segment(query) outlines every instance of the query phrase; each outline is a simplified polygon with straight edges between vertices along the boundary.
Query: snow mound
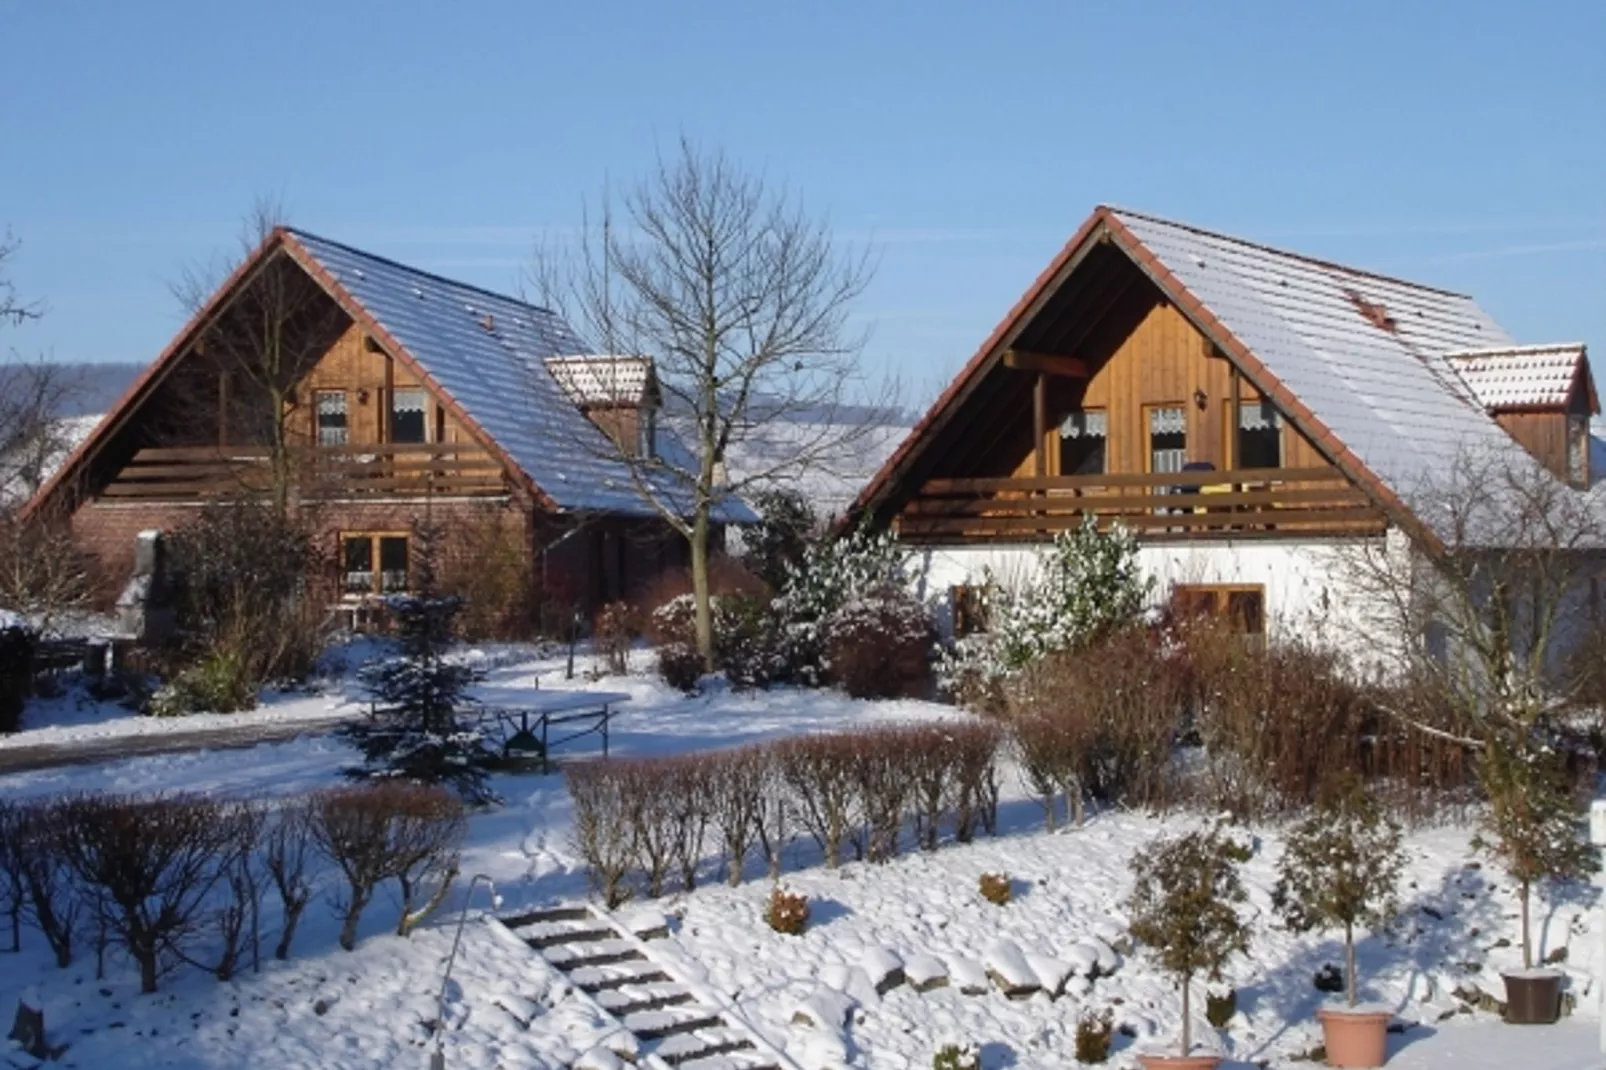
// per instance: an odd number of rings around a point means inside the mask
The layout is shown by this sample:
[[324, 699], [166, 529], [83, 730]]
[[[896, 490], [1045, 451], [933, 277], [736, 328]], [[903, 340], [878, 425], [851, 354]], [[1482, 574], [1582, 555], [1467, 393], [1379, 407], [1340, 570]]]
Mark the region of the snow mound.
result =
[[855, 1004], [844, 993], [825, 987], [798, 1002], [791, 1016], [792, 1024], [807, 1026], [832, 1033], [840, 1033], [845, 1027]]
[[1037, 991], [1041, 988], [1037, 973], [1033, 970], [1019, 946], [1010, 940], [1002, 939], [992, 942], [985, 953], [983, 959], [987, 974], [994, 980], [1008, 997], [1023, 997]]
[[904, 983], [906, 976], [903, 960], [894, 952], [887, 948], [870, 948], [865, 954], [862, 962], [863, 968], [877, 993], [883, 995], [888, 991]]
[[922, 992], [945, 985], [948, 980], [948, 969], [941, 959], [929, 954], [916, 954], [908, 957], [904, 963], [905, 980], [918, 991]]

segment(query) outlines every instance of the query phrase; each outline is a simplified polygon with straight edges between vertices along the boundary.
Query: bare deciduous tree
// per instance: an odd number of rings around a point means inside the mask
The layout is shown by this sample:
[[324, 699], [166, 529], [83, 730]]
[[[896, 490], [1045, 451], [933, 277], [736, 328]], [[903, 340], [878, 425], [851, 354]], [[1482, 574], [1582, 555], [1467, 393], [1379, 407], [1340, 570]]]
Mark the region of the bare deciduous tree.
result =
[[1431, 535], [1366, 542], [1339, 551], [1339, 572], [1355, 606], [1355, 638], [1364, 657], [1396, 680], [1412, 684], [1402, 693], [1416, 695], [1424, 707], [1452, 713], [1455, 725], [1411, 709], [1392, 712], [1421, 730], [1480, 748], [1493, 744], [1524, 745], [1574, 700], [1581, 682], [1569, 668], [1569, 656], [1593, 625], [1591, 603], [1606, 572], [1606, 523], [1594, 497], [1569, 487], [1539, 467], [1501, 453], [1463, 452], [1443, 476], [1413, 495], [1413, 510], [1431, 527]]
[[42, 315], [42, 310], [36, 302], [27, 302], [18, 297], [14, 286], [6, 272], [5, 264], [15, 253], [20, 244], [7, 229], [0, 237], [0, 323], [8, 322], [15, 325]]
[[[231, 301], [217, 309], [200, 331], [198, 350], [218, 372], [219, 408], [225, 424], [220, 433], [230, 441], [260, 445], [268, 451], [270, 504], [281, 513], [288, 509], [294, 483], [296, 453], [308, 436], [298, 433], [298, 424], [306, 418], [297, 406], [297, 385], [325, 352], [345, 323], [345, 316], [323, 288], [281, 250], [256, 266]], [[236, 254], [188, 267], [169, 288], [186, 310], [199, 313], [229, 273], [251, 256], [286, 218], [281, 202], [259, 197], [241, 224]]]
[[[599, 223], [588, 218], [572, 256], [540, 255], [535, 280], [542, 298], [605, 353], [653, 356], [668, 416], [687, 450], [643, 450], [639, 437], [599, 419], [608, 456], [628, 469], [638, 494], [690, 544], [698, 647], [707, 660], [713, 653], [708, 571], [711, 536], [719, 509], [744, 494], [816, 470], [847, 469], [870, 426], [844, 414], [857, 403], [888, 404], [892, 395], [890, 384], [872, 396], [866, 391], [859, 360], [865, 336], [849, 324], [850, 307], [868, 285], [873, 269], [868, 255], [839, 249], [826, 225], [809, 217], [790, 193], [683, 139], [676, 153], [615, 204], [605, 198]], [[741, 471], [728, 463], [740, 454]]]

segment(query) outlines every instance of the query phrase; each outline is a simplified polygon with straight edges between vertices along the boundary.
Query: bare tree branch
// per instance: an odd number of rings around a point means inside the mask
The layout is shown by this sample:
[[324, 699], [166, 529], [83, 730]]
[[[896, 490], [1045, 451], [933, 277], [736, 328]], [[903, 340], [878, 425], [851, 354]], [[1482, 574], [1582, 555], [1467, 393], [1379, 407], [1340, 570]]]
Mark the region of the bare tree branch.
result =
[[[712, 642], [707, 579], [709, 531], [717, 511], [744, 491], [817, 471], [845, 471], [872, 427], [844, 415], [867, 402], [890, 405], [894, 388], [871, 391], [859, 364], [865, 336], [849, 324], [850, 309], [868, 285], [874, 269], [868, 252], [839, 249], [824, 222], [813, 220], [789, 192], [739, 168], [721, 153], [705, 151], [682, 138], [677, 152], [616, 203], [605, 192], [600, 221], [587, 214], [577, 248], [566, 256], [538, 250], [534, 281], [541, 298], [607, 354], [652, 356], [668, 416], [687, 450], [650, 450], [616, 432], [586, 440], [585, 447], [627, 468], [638, 495], [690, 542], [699, 646], [708, 657]], [[786, 442], [771, 458], [733, 476], [728, 461], [787, 427]]]

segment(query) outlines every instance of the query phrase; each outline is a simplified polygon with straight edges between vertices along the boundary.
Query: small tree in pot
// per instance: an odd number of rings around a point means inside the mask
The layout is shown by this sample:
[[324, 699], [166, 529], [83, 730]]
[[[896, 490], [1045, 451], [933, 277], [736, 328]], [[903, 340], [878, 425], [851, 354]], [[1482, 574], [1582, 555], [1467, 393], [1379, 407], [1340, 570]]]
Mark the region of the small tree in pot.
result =
[[1503, 974], [1507, 995], [1507, 1020], [1521, 1024], [1549, 1024], [1559, 1015], [1561, 972], [1556, 970], [1535, 970], [1530, 921], [1531, 888], [1541, 881], [1586, 878], [1597, 865], [1595, 850], [1579, 836], [1579, 814], [1565, 769], [1552, 750], [1533, 746], [1511, 747], [1497, 740], [1480, 755], [1479, 778], [1488, 800], [1482, 831], [1474, 843], [1500, 860], [1517, 884], [1521, 911], [1522, 970]]
[[1190, 985], [1197, 974], [1215, 977], [1234, 953], [1248, 952], [1249, 930], [1238, 914], [1238, 907], [1247, 897], [1237, 868], [1249, 858], [1250, 851], [1216, 828], [1158, 841], [1136, 855], [1129, 865], [1136, 881], [1128, 903], [1132, 936], [1149, 950], [1161, 967], [1177, 978], [1182, 994], [1182, 1028], [1179, 1056], [1140, 1055], [1140, 1061], [1149, 1069], [1212, 1070], [1221, 1061], [1214, 1055], [1192, 1055]]
[[1345, 1067], [1373, 1067], [1383, 1065], [1390, 1011], [1358, 1007], [1354, 931], [1357, 924], [1375, 928], [1388, 922], [1397, 911], [1396, 890], [1404, 861], [1401, 828], [1380, 810], [1358, 782], [1349, 781], [1323, 799], [1320, 808], [1292, 831], [1279, 866], [1279, 880], [1273, 891], [1273, 905], [1291, 930], [1299, 932], [1343, 926], [1345, 941], [1346, 1008], [1320, 1011], [1329, 1065]]

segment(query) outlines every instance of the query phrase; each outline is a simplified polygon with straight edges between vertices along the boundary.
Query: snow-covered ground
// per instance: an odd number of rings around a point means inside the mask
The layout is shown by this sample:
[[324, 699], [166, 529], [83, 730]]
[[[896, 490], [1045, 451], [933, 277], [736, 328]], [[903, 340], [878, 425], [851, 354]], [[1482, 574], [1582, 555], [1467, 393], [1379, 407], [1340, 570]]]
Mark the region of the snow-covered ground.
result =
[[[652, 946], [685, 977], [715, 989], [802, 1066], [846, 1065], [874, 1070], [922, 1070], [945, 1039], [974, 1041], [989, 1069], [1073, 1066], [1070, 1039], [1081, 1007], [1110, 1008], [1134, 1036], [1120, 1036], [1112, 1066], [1128, 1066], [1138, 1045], [1170, 1039], [1178, 1023], [1176, 993], [1143, 957], [1118, 952], [1130, 854], [1157, 835], [1196, 819], [1105, 812], [1083, 829], [1043, 834], [1037, 805], [1006, 774], [1001, 836], [874, 865], [855, 863], [827, 872], [810, 843], [795, 844], [783, 883], [811, 898], [812, 924], [802, 937], [778, 936], [760, 920], [768, 883], [754, 875], [734, 890], [719, 884], [711, 863], [698, 890], [649, 904], [671, 916], [671, 937]], [[357, 952], [338, 951], [327, 883], [309, 911], [291, 959], [221, 985], [194, 968], [173, 975], [157, 996], [140, 996], [128, 966], [114, 958], [100, 982], [90, 949], [66, 972], [52, 968], [31, 932], [19, 957], [0, 956], [0, 1014], [23, 995], [43, 1005], [53, 1043], [71, 1043], [62, 1066], [355, 1068], [424, 1066], [437, 992], [463, 889], [436, 922], [407, 940], [389, 934], [395, 905], [380, 900], [366, 918]], [[1599, 1068], [1594, 1032], [1602, 960], [1592, 887], [1542, 896], [1534, 914], [1542, 950], [1562, 949], [1578, 1011], [1557, 1027], [1511, 1027], [1465, 1009], [1453, 990], [1473, 984], [1499, 994], [1499, 969], [1515, 962], [1515, 895], [1504, 875], [1472, 854], [1468, 829], [1451, 827], [1413, 831], [1402, 921], [1393, 936], [1365, 938], [1359, 956], [1371, 992], [1413, 1025], [1392, 1039], [1397, 1068]], [[612, 739], [615, 754], [659, 754], [884, 720], [958, 716], [949, 708], [918, 702], [857, 702], [829, 692], [714, 693], [688, 699], [645, 677], [563, 681], [561, 658], [493, 659], [483, 697], [512, 702], [536, 683], [629, 692]], [[448, 1067], [564, 1067], [604, 1038], [609, 1025], [537, 955], [479, 916], [489, 901], [477, 891], [447, 999]], [[1285, 1066], [1316, 1044], [1314, 970], [1342, 956], [1332, 936], [1292, 937], [1271, 920], [1268, 897], [1280, 848], [1279, 830], [1260, 827], [1246, 872], [1256, 935], [1251, 956], [1234, 961], [1224, 981], [1236, 987], [1240, 1010], [1219, 1039], [1232, 1067]], [[0, 777], [0, 797], [15, 798], [75, 790], [155, 791], [175, 788], [256, 796], [282, 794], [334, 782], [353, 755], [335, 738], [312, 737], [241, 750], [158, 756]], [[587, 882], [570, 842], [571, 811], [560, 777], [498, 776], [506, 805], [473, 818], [462, 869], [493, 878], [505, 912], [585, 896]], [[1070, 972], [1066, 997], [964, 994], [961, 982], [988, 965], [1033, 979]], [[872, 981], [894, 957], [912, 973], [941, 973], [952, 983], [923, 993], [906, 984], [877, 996]], [[1010, 874], [1016, 900], [1001, 908], [979, 899], [976, 878], [988, 871]], [[800, 1010], [849, 1006], [853, 1009], [842, 1030], [794, 1022]], [[271, 906], [263, 922], [270, 947], [278, 925]], [[1102, 957], [1104, 977], [1080, 977]]]

